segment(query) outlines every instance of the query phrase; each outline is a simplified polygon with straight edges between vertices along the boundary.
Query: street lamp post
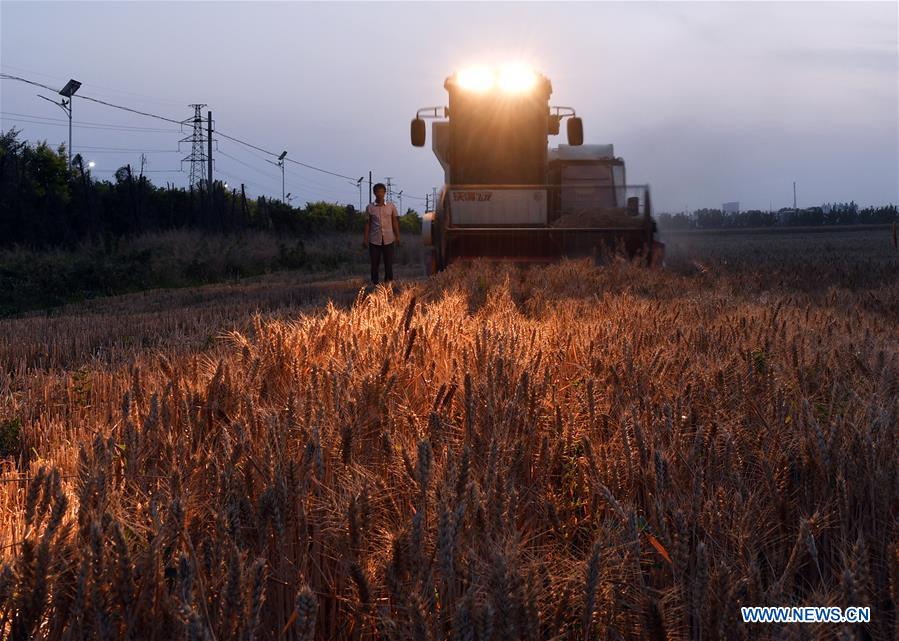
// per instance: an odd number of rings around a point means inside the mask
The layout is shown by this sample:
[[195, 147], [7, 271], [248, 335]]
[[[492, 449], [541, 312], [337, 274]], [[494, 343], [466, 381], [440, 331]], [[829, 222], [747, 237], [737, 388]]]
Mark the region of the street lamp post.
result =
[[356, 186], [358, 187], [359, 191], [359, 210], [361, 213], [362, 209], [362, 184], [365, 176], [361, 176], [356, 182]]
[[68, 117], [69, 131], [68, 158], [68, 166], [71, 167], [72, 159], [72, 97], [80, 87], [81, 83], [71, 78], [63, 88], [57, 93], [64, 97], [59, 103], [45, 96], [37, 94], [42, 98], [51, 102], [62, 108], [66, 113]]
[[282, 202], [285, 201], [285, 179], [284, 160], [287, 154], [286, 150], [281, 153], [278, 160], [281, 169], [282, 177]]
[[287, 154], [287, 151], [283, 151], [278, 158], [277, 162], [267, 161], [274, 165], [278, 166], [281, 170], [282, 176], [282, 202], [286, 201], [285, 200], [285, 183], [284, 164], [284, 160]]

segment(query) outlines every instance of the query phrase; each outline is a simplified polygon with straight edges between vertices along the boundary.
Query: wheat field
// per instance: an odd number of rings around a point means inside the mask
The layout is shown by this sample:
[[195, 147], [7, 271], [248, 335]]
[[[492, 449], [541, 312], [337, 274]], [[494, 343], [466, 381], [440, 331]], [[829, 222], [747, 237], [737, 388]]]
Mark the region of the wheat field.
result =
[[[888, 641], [897, 637], [899, 582], [899, 260], [888, 242], [857, 249], [855, 236], [844, 244], [830, 238], [750, 249], [673, 247], [669, 269], [651, 271], [621, 260], [601, 267], [579, 260], [526, 269], [480, 262], [365, 293], [356, 280], [300, 285], [285, 277], [249, 285], [132, 295], [61, 313], [1, 321], [0, 420], [7, 433], [22, 428], [0, 474], [0, 636], [11, 639], [424, 640], [496, 641], [559, 639], [648, 640], [823, 639]], [[743, 624], [738, 609], [748, 605], [870, 606], [869, 624]]]

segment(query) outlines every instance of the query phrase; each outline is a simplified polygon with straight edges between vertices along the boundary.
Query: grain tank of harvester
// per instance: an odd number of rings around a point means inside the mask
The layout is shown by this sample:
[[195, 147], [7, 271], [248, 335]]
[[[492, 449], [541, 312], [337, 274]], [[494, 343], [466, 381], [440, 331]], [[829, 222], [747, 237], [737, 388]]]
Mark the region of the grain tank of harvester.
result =
[[[613, 251], [644, 258], [648, 264], [660, 264], [665, 245], [657, 242], [648, 186], [626, 184], [624, 160], [614, 156], [612, 145], [583, 145], [583, 124], [573, 108], [550, 106], [551, 82], [547, 77], [522, 68], [510, 67], [501, 71], [473, 70], [454, 73], [443, 84], [448, 93], [448, 106], [419, 109], [411, 126], [412, 145], [422, 147], [426, 140], [425, 118], [432, 119], [432, 148], [445, 172], [445, 182], [433, 210], [425, 213], [422, 230], [424, 244], [429, 248], [428, 272], [440, 271], [455, 261], [480, 257], [529, 262], [549, 261], [563, 257], [596, 256]], [[548, 149], [549, 136], [558, 134], [565, 119], [568, 143]]]

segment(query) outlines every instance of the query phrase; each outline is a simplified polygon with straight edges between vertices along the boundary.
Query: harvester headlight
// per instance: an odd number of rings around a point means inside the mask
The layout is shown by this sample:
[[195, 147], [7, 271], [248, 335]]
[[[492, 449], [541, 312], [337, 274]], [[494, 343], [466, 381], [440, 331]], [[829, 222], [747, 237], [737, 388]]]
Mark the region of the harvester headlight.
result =
[[537, 79], [537, 75], [531, 70], [519, 65], [511, 65], [502, 69], [499, 76], [499, 85], [502, 90], [511, 93], [519, 93], [532, 89], [536, 83]]
[[461, 71], [457, 74], [457, 82], [459, 86], [467, 90], [478, 91], [489, 91], [494, 85], [495, 80], [493, 72], [486, 68], [472, 68]]

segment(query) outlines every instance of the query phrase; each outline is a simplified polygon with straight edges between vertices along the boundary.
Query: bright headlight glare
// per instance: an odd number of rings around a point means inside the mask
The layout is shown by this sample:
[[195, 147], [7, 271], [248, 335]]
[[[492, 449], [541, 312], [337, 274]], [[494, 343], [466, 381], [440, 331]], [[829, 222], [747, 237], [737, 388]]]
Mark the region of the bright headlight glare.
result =
[[492, 88], [495, 80], [492, 72], [488, 69], [479, 67], [468, 69], [461, 71], [457, 74], [457, 82], [459, 86], [467, 90], [480, 91], [486, 91]]
[[519, 65], [511, 65], [502, 69], [499, 78], [499, 85], [505, 92], [515, 93], [527, 91], [533, 88], [536, 83], [537, 77], [535, 73], [531, 70]]

